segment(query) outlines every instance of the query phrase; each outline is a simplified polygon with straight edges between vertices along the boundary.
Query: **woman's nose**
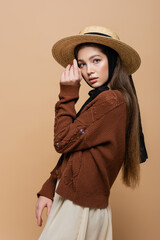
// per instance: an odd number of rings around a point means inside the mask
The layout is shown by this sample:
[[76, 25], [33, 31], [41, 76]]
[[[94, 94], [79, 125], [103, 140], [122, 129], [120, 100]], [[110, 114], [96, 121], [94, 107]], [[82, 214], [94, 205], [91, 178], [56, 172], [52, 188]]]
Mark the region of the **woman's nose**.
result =
[[87, 73], [89, 76], [92, 72], [93, 74], [93, 70], [90, 64], [88, 64], [87, 67]]

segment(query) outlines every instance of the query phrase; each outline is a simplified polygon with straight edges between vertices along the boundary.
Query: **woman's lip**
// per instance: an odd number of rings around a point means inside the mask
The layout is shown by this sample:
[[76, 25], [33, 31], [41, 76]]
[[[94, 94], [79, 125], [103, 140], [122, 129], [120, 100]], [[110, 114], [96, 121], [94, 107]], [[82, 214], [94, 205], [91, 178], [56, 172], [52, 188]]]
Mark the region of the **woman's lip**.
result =
[[92, 78], [94, 79], [89, 79], [90, 82], [93, 83], [97, 81], [97, 78]]

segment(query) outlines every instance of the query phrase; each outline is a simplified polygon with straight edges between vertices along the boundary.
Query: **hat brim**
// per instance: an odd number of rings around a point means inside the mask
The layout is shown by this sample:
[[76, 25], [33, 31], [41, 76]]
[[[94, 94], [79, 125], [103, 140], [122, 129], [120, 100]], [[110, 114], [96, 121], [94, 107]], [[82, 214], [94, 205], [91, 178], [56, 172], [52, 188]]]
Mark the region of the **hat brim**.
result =
[[52, 54], [55, 59], [58, 63], [64, 67], [65, 67], [69, 64], [73, 65], [74, 54], [74, 50], [77, 45], [82, 43], [89, 42], [102, 44], [107, 46], [115, 50], [119, 55], [127, 72], [129, 75], [134, 73], [139, 67], [141, 63], [141, 60], [139, 55], [134, 48], [119, 40], [108, 37], [96, 35], [92, 35], [86, 34], [88, 35], [78, 35], [66, 37], [58, 41], [53, 45], [52, 50]]

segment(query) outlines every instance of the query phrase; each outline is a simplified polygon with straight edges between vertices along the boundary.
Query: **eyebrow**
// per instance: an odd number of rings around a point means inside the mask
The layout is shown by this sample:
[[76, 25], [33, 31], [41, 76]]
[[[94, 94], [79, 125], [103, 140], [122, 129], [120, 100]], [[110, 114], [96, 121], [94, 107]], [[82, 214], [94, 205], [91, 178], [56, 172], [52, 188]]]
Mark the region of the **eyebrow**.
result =
[[[101, 57], [101, 56], [96, 54], [96, 55], [91, 56], [89, 59], [89, 60], [97, 56]], [[83, 61], [85, 60], [79, 59], [77, 60], [79, 61]]]

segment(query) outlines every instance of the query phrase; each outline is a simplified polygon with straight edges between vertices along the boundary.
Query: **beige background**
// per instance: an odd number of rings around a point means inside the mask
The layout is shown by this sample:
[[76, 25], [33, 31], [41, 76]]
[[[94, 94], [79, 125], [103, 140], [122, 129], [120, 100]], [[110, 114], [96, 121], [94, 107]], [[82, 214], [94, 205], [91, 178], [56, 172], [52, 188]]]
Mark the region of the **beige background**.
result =
[[[159, 9], [160, 5], [158, 0], [129, 0], [113, 1], [101, 0], [97, 1], [89, 0], [74, 1], [76, 0], [61, 1], [23, 0], [5, 1], [0, 0], [0, 33], [1, 37], [0, 50], [0, 87], [0, 125], [1, 153], [0, 188], [1, 194], [0, 201], [0, 239], [7, 240], [37, 240], [44, 226], [38, 228], [35, 216], [36, 195], [60, 156], [53, 148], [53, 132], [54, 106], [58, 99], [60, 75], [63, 69], [52, 59], [51, 50], [53, 43], [62, 37], [78, 33], [81, 29], [88, 25], [100, 25], [108, 27], [117, 32], [121, 39], [135, 48], [140, 54], [142, 61], [141, 67], [133, 76], [139, 100], [144, 134], [149, 158], [146, 163], [141, 164], [141, 183], [139, 188], [133, 191], [122, 184], [120, 172], [111, 192], [110, 203], [112, 208], [114, 240], [159, 240], [160, 231], [159, 222], [160, 209], [159, 172], [160, 163], [159, 154], [159, 124], [160, 120], [159, 105], [160, 101], [159, 92], [160, 85], [159, 80], [160, 71], [159, 64], [160, 47], [159, 16]], [[83, 82], [80, 91], [80, 98], [76, 106], [77, 112], [88, 96], [89, 86]], [[43, 224], [46, 220], [46, 208], [43, 214]]]

